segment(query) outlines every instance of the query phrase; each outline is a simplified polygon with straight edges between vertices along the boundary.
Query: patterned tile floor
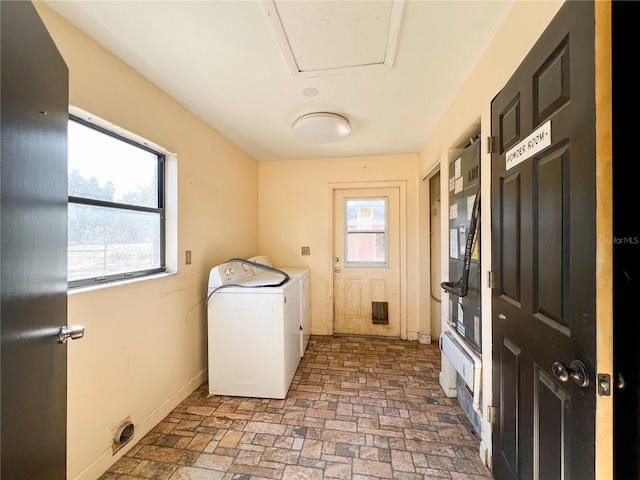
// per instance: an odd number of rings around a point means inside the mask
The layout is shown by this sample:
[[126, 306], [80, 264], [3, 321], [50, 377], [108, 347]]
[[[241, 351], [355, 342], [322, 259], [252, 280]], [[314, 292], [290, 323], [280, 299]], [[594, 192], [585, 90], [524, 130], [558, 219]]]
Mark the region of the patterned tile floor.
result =
[[438, 347], [393, 339], [313, 336], [298, 368], [286, 399], [280, 400], [217, 396], [209, 397], [206, 384], [197, 389], [98, 480], [154, 479], [159, 480], [366, 479], [391, 478], [399, 480], [430, 479], [476, 480], [492, 478], [478, 457], [478, 440], [457, 401], [444, 396], [438, 381], [440, 359]]

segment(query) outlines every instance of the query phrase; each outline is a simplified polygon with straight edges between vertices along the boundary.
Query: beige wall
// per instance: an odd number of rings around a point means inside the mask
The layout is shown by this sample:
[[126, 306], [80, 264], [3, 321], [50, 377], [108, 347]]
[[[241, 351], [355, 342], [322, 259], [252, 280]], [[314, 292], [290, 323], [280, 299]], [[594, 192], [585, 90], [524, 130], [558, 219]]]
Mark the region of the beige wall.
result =
[[[177, 253], [174, 246], [174, 274], [131, 283], [71, 293], [68, 300], [69, 324], [83, 324], [86, 328], [85, 339], [70, 342], [68, 349], [68, 478], [90, 479], [98, 477], [116, 458], [111, 455], [112, 433], [119, 423], [129, 416], [136, 425], [136, 441], [154, 426], [183, 398], [206, 379], [206, 311], [204, 303], [209, 268], [233, 256], [250, 256], [258, 252], [258, 163], [160, 90], [44, 5], [35, 4], [70, 70], [70, 103], [168, 149], [177, 155], [173, 177], [172, 219], [177, 221]], [[192, 265], [184, 265], [184, 250], [192, 250]]]
[[[517, 1], [507, 19], [419, 155], [257, 163], [158, 89], [44, 6], [36, 5], [70, 69], [70, 100], [75, 105], [142, 136], [177, 154], [177, 274], [152, 280], [69, 295], [69, 322], [86, 325], [86, 339], [69, 344], [68, 478], [94, 478], [116, 459], [110, 454], [111, 434], [120, 421], [129, 416], [138, 425], [138, 439], [205, 378], [206, 348], [206, 317], [203, 303], [209, 267], [234, 256], [269, 255], [276, 266], [310, 266], [312, 274], [312, 334], [326, 334], [331, 331], [332, 185], [400, 181], [406, 185], [406, 329], [411, 332], [430, 334], [429, 308], [424, 299], [429, 298], [429, 262], [424, 235], [428, 235], [428, 193], [420, 179], [434, 166], [442, 162], [442, 205], [448, 205], [447, 186], [449, 153], [472, 129], [480, 129], [483, 141], [490, 133], [490, 103], [561, 5], [560, 1]], [[483, 365], [490, 365], [490, 308], [483, 309]], [[491, 402], [491, 371], [483, 369], [483, 409]], [[490, 155], [482, 154], [483, 198], [488, 198]], [[490, 246], [488, 202], [483, 203], [482, 245]], [[447, 268], [448, 228], [443, 228], [442, 265]], [[490, 450], [490, 425], [483, 423], [482, 442]], [[490, 264], [490, 251], [482, 251], [483, 279]], [[184, 250], [193, 250], [193, 265], [184, 265]], [[483, 305], [490, 305], [490, 289], [483, 290]], [[311, 256], [301, 256], [301, 246], [310, 246]], [[447, 314], [443, 297], [443, 316]]]
[[[540, 1], [518, 0], [472, 72], [458, 92], [454, 100], [419, 154], [419, 173], [423, 176], [439, 163], [441, 168], [441, 203], [443, 210], [447, 208], [449, 200], [448, 193], [449, 161], [455, 158], [457, 148], [466, 142], [471, 134], [480, 133], [483, 143], [491, 134], [491, 122], [490, 113], [491, 101], [509, 79], [561, 6], [563, 1]], [[482, 411], [487, 412], [487, 406], [494, 404], [491, 393], [492, 386], [491, 365], [492, 346], [491, 329], [491, 290], [485, 282], [491, 265], [490, 204], [490, 182], [491, 156], [483, 146], [481, 157], [482, 204], [481, 209], [482, 349]], [[480, 453], [481, 458], [488, 464], [491, 460], [491, 426], [483, 412]], [[448, 215], [442, 215], [441, 260], [443, 281], [448, 279]], [[428, 218], [428, 202], [420, 202], [419, 214], [420, 230], [426, 230], [424, 223]], [[441, 311], [443, 326], [448, 316], [448, 294], [442, 293]], [[449, 377], [449, 364], [444, 357], [441, 379]], [[428, 291], [419, 291], [421, 296], [428, 295]]]
[[[331, 159], [327, 160], [302, 160], [260, 163], [259, 188], [259, 206], [260, 253], [268, 254], [275, 266], [309, 266], [311, 271], [311, 292], [312, 334], [325, 335], [332, 332], [331, 278], [333, 265], [332, 226], [333, 217], [332, 198], [332, 188], [339, 184], [351, 186], [357, 183], [375, 186], [376, 182], [398, 181], [406, 184], [406, 220], [407, 235], [404, 241], [407, 259], [406, 284], [406, 329], [410, 332], [418, 332], [418, 267], [415, 261], [418, 253], [417, 230], [418, 192], [417, 159], [415, 155]], [[311, 256], [301, 256], [301, 246], [310, 246]]]

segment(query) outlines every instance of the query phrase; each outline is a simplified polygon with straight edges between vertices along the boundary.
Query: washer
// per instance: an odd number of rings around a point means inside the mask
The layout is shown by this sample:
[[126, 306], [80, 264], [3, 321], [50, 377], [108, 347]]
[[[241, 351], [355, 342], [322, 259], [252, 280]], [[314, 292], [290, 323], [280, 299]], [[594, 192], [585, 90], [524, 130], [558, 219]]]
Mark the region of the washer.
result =
[[291, 276], [282, 286], [269, 286], [282, 282], [283, 276], [274, 272], [255, 274], [250, 265], [233, 260], [212, 268], [209, 277], [207, 310], [208, 314], [208, 362], [209, 394], [280, 399], [285, 399], [300, 360], [300, 325], [299, 321], [300, 301], [299, 278]]
[[[300, 326], [300, 357], [303, 357], [308, 345], [311, 333], [311, 301], [310, 278], [310, 269], [307, 267], [277, 267], [281, 270], [288, 274], [291, 278], [295, 277], [299, 279], [300, 298], [300, 312], [299, 316]], [[260, 255], [247, 260], [254, 262], [273, 267], [271, 260], [267, 255]], [[254, 274], [260, 275], [265, 270], [260, 270], [258, 267], [252, 266]]]

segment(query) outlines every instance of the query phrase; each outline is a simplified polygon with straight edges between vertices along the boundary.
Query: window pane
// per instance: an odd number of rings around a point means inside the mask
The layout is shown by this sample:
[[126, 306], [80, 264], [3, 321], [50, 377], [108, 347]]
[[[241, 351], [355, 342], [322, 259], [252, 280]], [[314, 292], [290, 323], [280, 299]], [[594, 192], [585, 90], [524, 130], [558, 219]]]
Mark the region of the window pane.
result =
[[161, 267], [161, 248], [160, 243], [161, 227], [161, 218], [160, 214], [69, 203], [69, 214], [68, 280], [72, 281], [135, 271], [152, 269]]
[[346, 262], [386, 263], [386, 234], [384, 233], [348, 233], [347, 236]]
[[158, 208], [158, 156], [152, 153], [75, 121], [70, 121], [68, 132], [69, 138], [68, 173], [69, 195], [154, 208]]
[[372, 198], [370, 199], [346, 199], [347, 225], [347, 232], [360, 231], [386, 231], [386, 208], [387, 198]]

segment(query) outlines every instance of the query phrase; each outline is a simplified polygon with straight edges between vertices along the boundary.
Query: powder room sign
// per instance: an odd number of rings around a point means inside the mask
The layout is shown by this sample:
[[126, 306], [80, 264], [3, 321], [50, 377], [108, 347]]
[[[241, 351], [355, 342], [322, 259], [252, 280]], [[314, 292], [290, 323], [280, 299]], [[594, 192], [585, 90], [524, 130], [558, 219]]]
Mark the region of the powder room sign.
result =
[[506, 171], [521, 163], [550, 145], [551, 145], [551, 121], [549, 120], [510, 150], [506, 152]]

